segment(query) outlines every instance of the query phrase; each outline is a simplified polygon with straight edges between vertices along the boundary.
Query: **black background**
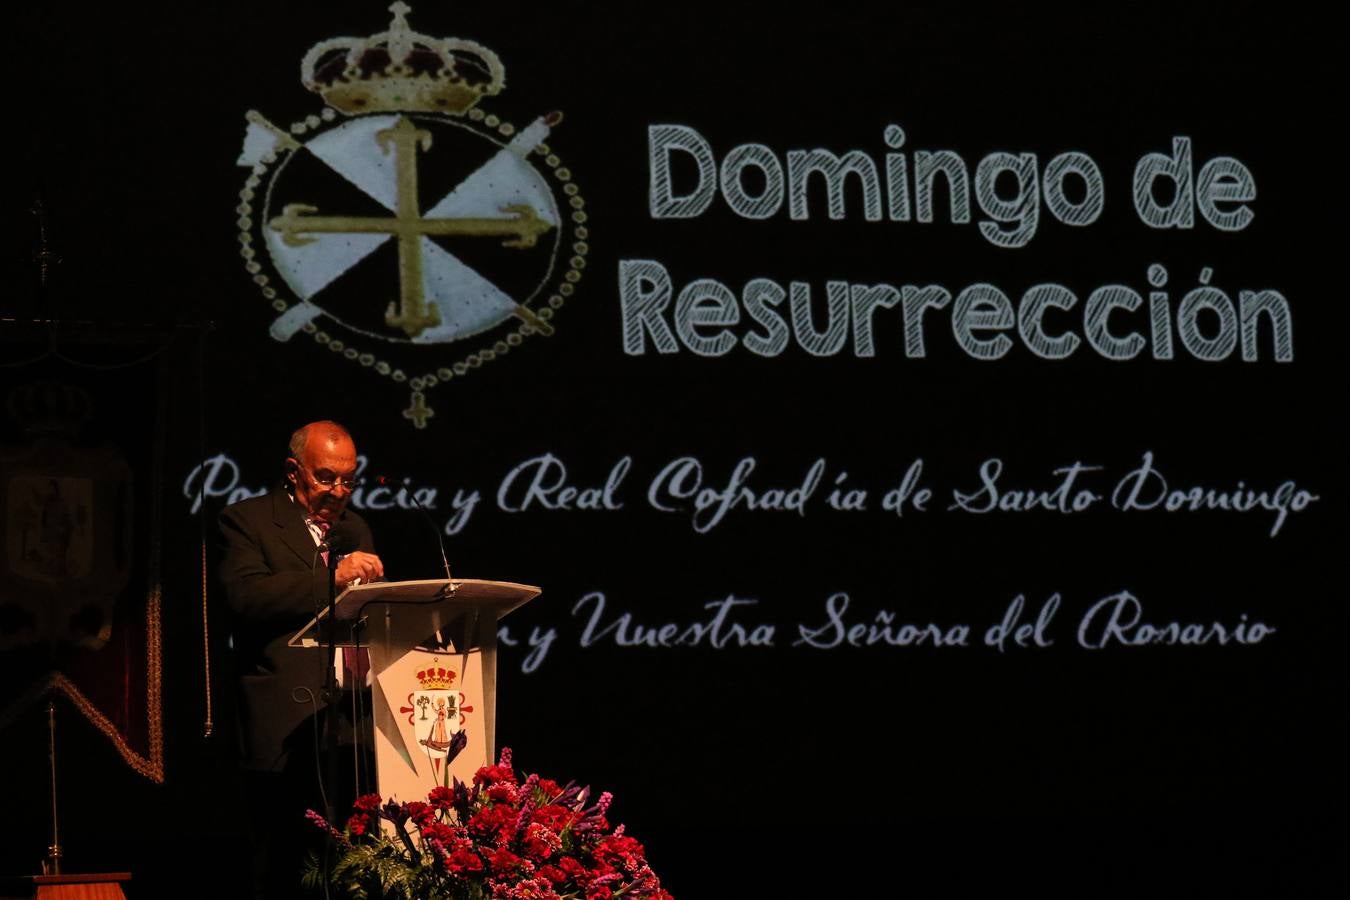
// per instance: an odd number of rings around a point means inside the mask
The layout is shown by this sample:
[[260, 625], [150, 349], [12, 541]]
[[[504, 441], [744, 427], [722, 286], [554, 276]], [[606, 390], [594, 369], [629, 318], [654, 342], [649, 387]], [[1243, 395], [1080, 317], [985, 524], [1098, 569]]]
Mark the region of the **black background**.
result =
[[[1331, 528], [1341, 486], [1333, 379], [1344, 318], [1335, 253], [1338, 154], [1328, 130], [1338, 107], [1325, 24], [1291, 10], [1245, 5], [1016, 11], [927, 3], [869, 15], [842, 3], [802, 13], [780, 5], [418, 5], [412, 27], [481, 41], [504, 59], [508, 88], [483, 106], [520, 125], [555, 107], [567, 117], [550, 139], [586, 197], [592, 252], [576, 294], [554, 320], [558, 331], [431, 393], [436, 416], [418, 432], [401, 415], [409, 394], [301, 337], [283, 346], [266, 336], [273, 314], [241, 268], [233, 218], [245, 171], [235, 166], [248, 108], [286, 124], [321, 108], [298, 82], [299, 57], [317, 40], [385, 28], [382, 4], [242, 3], [229, 7], [16, 8], [32, 103], [10, 135], [29, 148], [11, 218], [29, 234], [28, 185], [41, 187], [64, 261], [45, 299], [21, 254], [12, 254], [11, 316], [214, 326], [206, 339], [206, 454], [229, 453], [252, 488], [274, 479], [292, 426], [322, 416], [348, 423], [373, 470], [440, 488], [439, 514], [456, 488], [481, 490], [484, 502], [449, 548], [456, 575], [541, 584], [544, 596], [508, 621], [514, 635], [555, 627], [560, 635], [538, 672], [521, 673], [522, 650], [502, 659], [498, 737], [525, 769], [615, 792], [614, 817], [647, 845], [652, 864], [677, 896], [825, 895], [845, 884], [879, 894], [958, 897], [1002, 888], [1069, 888], [1083, 896], [1311, 896], [1331, 890], [1340, 851], [1342, 674], [1333, 661], [1345, 623]], [[897, 326], [879, 326], [877, 356], [813, 358], [794, 345], [780, 357], [623, 354], [616, 270], [623, 259], [660, 260], [679, 288], [691, 279], [809, 281], [820, 304], [826, 280], [960, 287], [987, 280], [1015, 299], [1033, 283], [1062, 282], [1080, 296], [1114, 282], [1145, 292], [1148, 265], [1166, 265], [1174, 305], [1208, 266], [1223, 290], [1277, 288], [1292, 306], [1295, 361], [1193, 360], [1108, 362], [1083, 347], [1068, 361], [1046, 362], [1019, 345], [997, 363], [966, 357], [935, 316], [925, 359], [906, 359]], [[1026, 248], [996, 249], [971, 224], [915, 223], [828, 221], [816, 196], [809, 222], [742, 220], [720, 201], [696, 220], [654, 221], [647, 211], [646, 126], [662, 122], [695, 127], [721, 157], [738, 143], [883, 155], [886, 124], [906, 129], [906, 151], [956, 149], [971, 167], [988, 152], [1087, 153], [1102, 167], [1106, 211], [1090, 228], [1067, 228], [1047, 215]], [[198, 405], [187, 378], [174, 402], [178, 457], [168, 471], [166, 580], [168, 783], [155, 788], [124, 771], [92, 731], [80, 776], [71, 776], [69, 854], [97, 866], [135, 868], [142, 898], [222, 866], [235, 825], [218, 790], [229, 767], [229, 727], [203, 740], [196, 528], [180, 486], [195, 461]], [[1083, 512], [970, 515], [945, 511], [953, 487], [972, 491], [985, 458], [1002, 458], [1008, 483], [1053, 488], [1052, 469], [1077, 461], [1104, 467], [1102, 490], [1149, 452], [1176, 485], [1273, 487], [1291, 478], [1321, 498], [1270, 538], [1268, 514]], [[1233, 155], [1256, 176], [1255, 221], [1242, 232], [1152, 230], [1137, 220], [1128, 193], [1135, 160], [1189, 135], [1197, 162]], [[754, 485], [793, 487], [818, 457], [828, 474], [808, 514], [735, 511], [707, 535], [645, 503], [646, 484], [668, 460], [696, 455], [715, 485], [746, 455], [758, 460]], [[704, 605], [730, 595], [757, 600], [737, 621], [777, 625], [774, 648], [579, 648], [574, 603], [593, 590], [644, 625], [704, 620]], [[1094, 601], [1124, 589], [1139, 597], [1150, 622], [1264, 621], [1278, 630], [1259, 645], [1082, 649], [1073, 642], [1077, 620]], [[492, 506], [497, 483], [516, 463], [545, 452], [560, 457], [577, 485], [599, 485], [620, 456], [633, 458], [620, 512], [501, 512]], [[858, 622], [892, 609], [898, 622], [972, 625], [971, 648], [792, 648], [797, 624], [823, 625], [825, 597], [844, 590]], [[368, 513], [390, 573], [433, 578], [438, 560], [424, 521], [408, 511]], [[980, 639], [1019, 593], [1033, 614], [1052, 593], [1063, 597], [1048, 649], [991, 650]], [[923, 458], [934, 511], [897, 517], [876, 507], [914, 459]], [[42, 855], [44, 808], [36, 793], [4, 851], [11, 872]], [[820, 501], [840, 470], [872, 495], [868, 513], [832, 513]], [[42, 770], [38, 718], [7, 734], [16, 772]]]

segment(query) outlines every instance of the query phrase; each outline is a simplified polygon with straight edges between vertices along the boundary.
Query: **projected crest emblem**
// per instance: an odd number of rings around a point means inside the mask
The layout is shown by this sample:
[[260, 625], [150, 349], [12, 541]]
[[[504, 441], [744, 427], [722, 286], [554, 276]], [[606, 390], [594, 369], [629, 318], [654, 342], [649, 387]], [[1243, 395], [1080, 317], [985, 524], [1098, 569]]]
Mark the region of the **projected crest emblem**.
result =
[[327, 347], [337, 358], [411, 391], [403, 415], [420, 430], [434, 413], [427, 400], [431, 390], [506, 354], [532, 336], [553, 334], [552, 320], [579, 282], [589, 246], [584, 203], [569, 171], [545, 142], [562, 114], [543, 115], [520, 130], [478, 106], [505, 89], [504, 67], [494, 52], [469, 40], [424, 36], [408, 26], [409, 6], [398, 1], [388, 30], [365, 38], [333, 38], [313, 46], [302, 60], [302, 82], [325, 101], [325, 109], [283, 129], [251, 110], [239, 165], [250, 168], [238, 209], [239, 239], [246, 269], [277, 314], [269, 334], [283, 343], [303, 335]]

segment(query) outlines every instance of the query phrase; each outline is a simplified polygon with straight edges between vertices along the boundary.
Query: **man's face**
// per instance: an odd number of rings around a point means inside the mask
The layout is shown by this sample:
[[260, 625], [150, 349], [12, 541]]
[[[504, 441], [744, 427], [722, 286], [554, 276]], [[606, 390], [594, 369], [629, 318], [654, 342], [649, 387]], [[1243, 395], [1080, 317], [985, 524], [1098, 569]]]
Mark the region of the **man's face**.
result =
[[[356, 447], [350, 438], [338, 432], [319, 432], [310, 434], [300, 459], [290, 458], [289, 478], [294, 486], [295, 499], [308, 515], [330, 522], [337, 521], [351, 496], [350, 482], [355, 476], [357, 465]], [[319, 482], [335, 482], [331, 489]]]

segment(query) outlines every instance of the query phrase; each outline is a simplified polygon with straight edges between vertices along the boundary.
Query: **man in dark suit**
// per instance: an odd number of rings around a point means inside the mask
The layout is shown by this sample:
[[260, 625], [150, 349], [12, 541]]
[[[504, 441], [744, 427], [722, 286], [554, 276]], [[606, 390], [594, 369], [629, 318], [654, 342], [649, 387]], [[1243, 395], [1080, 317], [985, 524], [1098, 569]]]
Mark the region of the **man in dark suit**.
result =
[[302, 426], [291, 438], [283, 488], [224, 508], [219, 519], [223, 548], [220, 574], [234, 618], [232, 632], [240, 685], [240, 718], [248, 789], [255, 817], [285, 821], [258, 822], [261, 827], [281, 830], [255, 835], [261, 855], [255, 857], [260, 896], [278, 895], [288, 883], [292, 893], [298, 884], [298, 850], [289, 847], [307, 805], [323, 809], [307, 792], [316, 780], [316, 727], [311, 718], [322, 704], [320, 690], [326, 675], [327, 655], [316, 650], [287, 647], [290, 637], [328, 603], [327, 568], [320, 545], [330, 528], [340, 525], [359, 548], [338, 560], [336, 572], [337, 589], [383, 577], [383, 569], [366, 522], [346, 507], [356, 483], [357, 455], [351, 435], [338, 423], [323, 421]]

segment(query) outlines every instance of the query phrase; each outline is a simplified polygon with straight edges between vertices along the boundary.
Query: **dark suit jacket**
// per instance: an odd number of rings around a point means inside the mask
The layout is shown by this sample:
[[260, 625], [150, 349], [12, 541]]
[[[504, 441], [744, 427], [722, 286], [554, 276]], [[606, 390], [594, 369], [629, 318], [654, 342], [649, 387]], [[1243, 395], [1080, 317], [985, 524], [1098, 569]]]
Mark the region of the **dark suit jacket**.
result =
[[[319, 650], [286, 647], [289, 638], [328, 603], [327, 572], [304, 521], [304, 510], [283, 490], [227, 506], [218, 517], [224, 551], [219, 573], [234, 617], [232, 634], [241, 687], [239, 702], [246, 768], [281, 772], [292, 740], [307, 740], [312, 746], [312, 735], [295, 732], [316, 711], [312, 702], [296, 703], [292, 695], [297, 687], [308, 687], [321, 707], [319, 691], [325, 679], [327, 656]], [[349, 509], [343, 516], [347, 527], [354, 529], [360, 550], [374, 552], [372, 536], [366, 522]]]

